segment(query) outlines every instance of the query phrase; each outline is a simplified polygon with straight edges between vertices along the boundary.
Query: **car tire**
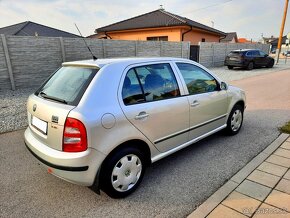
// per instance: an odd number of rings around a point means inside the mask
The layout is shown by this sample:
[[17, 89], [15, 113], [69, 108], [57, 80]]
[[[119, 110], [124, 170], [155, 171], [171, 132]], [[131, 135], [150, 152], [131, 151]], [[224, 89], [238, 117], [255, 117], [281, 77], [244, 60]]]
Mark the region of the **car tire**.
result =
[[233, 69], [233, 66], [228, 66], [228, 70], [229, 68], [230, 70]]
[[248, 67], [247, 65], [247, 70], [252, 70], [254, 67], [254, 63], [253, 62], [249, 62]]
[[242, 106], [238, 104], [234, 106], [233, 109], [232, 109], [227, 121], [227, 126], [225, 130], [225, 133], [228, 135], [236, 135], [240, 130], [242, 126], [243, 120], [243, 114], [244, 110]]
[[146, 163], [145, 158], [141, 151], [137, 148], [129, 146], [130, 147], [124, 147], [118, 150], [109, 156], [104, 162], [101, 169], [100, 180], [100, 186], [103, 191], [109, 196], [113, 198], [123, 198], [135, 191], [140, 184], [143, 178], [145, 171], [146, 167]]
[[268, 64], [267, 63], [267, 68], [272, 68], [274, 65], [274, 60], [270, 60]]

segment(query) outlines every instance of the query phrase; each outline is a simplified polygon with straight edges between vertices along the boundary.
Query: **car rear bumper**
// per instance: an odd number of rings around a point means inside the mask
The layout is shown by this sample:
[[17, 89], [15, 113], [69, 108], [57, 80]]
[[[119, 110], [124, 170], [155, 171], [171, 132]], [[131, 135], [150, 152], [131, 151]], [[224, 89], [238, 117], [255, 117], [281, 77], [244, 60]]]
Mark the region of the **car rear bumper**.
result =
[[226, 60], [224, 63], [225, 66], [241, 67], [245, 67], [249, 64], [245, 61], [238, 61], [230, 60]]
[[48, 172], [58, 177], [67, 181], [75, 184], [87, 186], [91, 186], [94, 182], [97, 172], [102, 163], [105, 158], [105, 155], [98, 151], [94, 149], [90, 148], [83, 152], [64, 152], [53, 149], [47, 146], [34, 137], [29, 126], [24, 134], [25, 143], [29, 151], [44, 165]]

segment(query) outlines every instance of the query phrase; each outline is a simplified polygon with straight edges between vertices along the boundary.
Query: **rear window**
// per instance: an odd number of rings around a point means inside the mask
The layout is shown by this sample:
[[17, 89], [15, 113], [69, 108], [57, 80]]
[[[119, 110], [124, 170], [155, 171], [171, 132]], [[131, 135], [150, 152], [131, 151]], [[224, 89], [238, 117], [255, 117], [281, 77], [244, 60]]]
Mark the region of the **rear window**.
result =
[[242, 52], [238, 51], [233, 51], [231, 52], [230, 52], [228, 56], [241, 56], [242, 54]]
[[53, 101], [76, 106], [79, 102], [85, 91], [98, 70], [98, 69], [89, 68], [73, 67], [62, 67], [53, 74], [40, 88], [35, 94], [43, 98]]

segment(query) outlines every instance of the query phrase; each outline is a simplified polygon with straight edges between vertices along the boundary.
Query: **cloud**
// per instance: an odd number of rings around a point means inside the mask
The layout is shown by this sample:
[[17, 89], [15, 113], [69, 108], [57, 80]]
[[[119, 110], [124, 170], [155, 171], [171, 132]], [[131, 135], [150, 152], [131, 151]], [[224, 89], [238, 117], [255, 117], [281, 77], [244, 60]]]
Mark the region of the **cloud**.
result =
[[[229, 0], [210, 0], [206, 1], [202, 0], [161, 0], [157, 2], [153, 0], [142, 1], [138, 2], [135, 0], [112, 0], [108, 1], [102, 0], [26, 0], [13, 0], [13, 4], [8, 0], [0, 0], [1, 16], [0, 23], [0, 27], [9, 25], [29, 20], [66, 31], [78, 34], [78, 33], [73, 23], [77, 23], [83, 34], [88, 35], [93, 34], [95, 29], [100, 27], [158, 9], [160, 4], [168, 11], [194, 20], [210, 26], [212, 20], [216, 28], [222, 31], [236, 31], [240, 37], [248, 36], [249, 38], [258, 39], [263, 32], [265, 36], [278, 35], [281, 22], [284, 4], [284, 0], [265, 0], [261, 1], [247, 0], [240, 1], [234, 0], [227, 2]], [[285, 34], [290, 31], [289, 18], [286, 24]], [[214, 4], [216, 6], [207, 7]]]

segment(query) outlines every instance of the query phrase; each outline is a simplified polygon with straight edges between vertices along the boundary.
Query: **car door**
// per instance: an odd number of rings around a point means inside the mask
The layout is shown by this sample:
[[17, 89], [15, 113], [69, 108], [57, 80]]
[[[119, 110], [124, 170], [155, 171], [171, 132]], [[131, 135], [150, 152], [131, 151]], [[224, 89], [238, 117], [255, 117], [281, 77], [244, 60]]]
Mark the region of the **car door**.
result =
[[254, 58], [254, 62], [255, 66], [265, 66], [265, 62], [264, 64], [266, 57], [265, 59], [264, 55], [261, 55], [259, 50], [254, 50], [256, 51], [253, 51]]
[[216, 79], [209, 73], [205, 70], [200, 67], [190, 63], [177, 62], [176, 65], [179, 70], [187, 88], [188, 94], [188, 99], [190, 106], [190, 125], [189, 140], [192, 140], [203, 135], [216, 130], [225, 126], [228, 107], [228, 96], [226, 90], [221, 90], [219, 85]]
[[261, 61], [260, 65], [261, 64], [260, 66], [267, 66], [268, 65], [270, 60], [269, 59], [267, 54], [262, 51], [259, 51], [259, 53], [261, 60]]
[[124, 113], [128, 120], [150, 140], [160, 152], [165, 152], [187, 142], [188, 141], [189, 115], [189, 104], [186, 96], [182, 96], [184, 91], [180, 89], [181, 83], [180, 78], [176, 77], [170, 63], [156, 63], [152, 64], [146, 64], [128, 67], [125, 71], [120, 93], [121, 106]]

